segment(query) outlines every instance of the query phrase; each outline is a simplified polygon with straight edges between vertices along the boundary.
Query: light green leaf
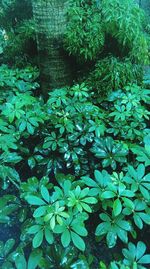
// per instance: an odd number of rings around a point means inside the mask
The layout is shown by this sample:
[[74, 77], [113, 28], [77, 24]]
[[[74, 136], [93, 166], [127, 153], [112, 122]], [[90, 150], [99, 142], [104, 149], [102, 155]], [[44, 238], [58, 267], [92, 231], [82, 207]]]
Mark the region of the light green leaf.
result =
[[15, 264], [17, 269], [26, 269], [27, 263], [26, 264], [26, 260], [24, 256], [25, 255], [20, 254], [19, 253], [15, 259]]
[[96, 204], [97, 203], [97, 199], [93, 197], [89, 197], [82, 199], [82, 202], [92, 204]]
[[148, 255], [144, 255], [138, 262], [138, 263], [143, 264], [149, 264], [150, 266], [150, 255], [146, 254]]
[[122, 209], [122, 205], [120, 199], [119, 198], [115, 200], [113, 204], [113, 211], [115, 216], [117, 216], [121, 213]]
[[50, 226], [53, 231], [54, 228], [56, 223], [55, 216], [53, 216], [50, 221]]
[[33, 247], [35, 248], [39, 247], [42, 243], [43, 239], [43, 230], [40, 230], [34, 237], [32, 243], [33, 243]]
[[38, 232], [41, 228], [41, 225], [35, 225], [31, 226], [28, 230], [29, 235], [30, 234], [34, 234]]
[[41, 194], [43, 198], [43, 199], [49, 203], [50, 199], [49, 192], [45, 186], [43, 184], [41, 187]]
[[74, 224], [76, 225], [72, 225], [72, 230], [81, 236], [87, 236], [88, 233], [87, 232], [86, 228], [78, 224]]
[[63, 247], [67, 247], [70, 243], [71, 239], [70, 233], [68, 229], [67, 229], [62, 233], [61, 238], [61, 240]]
[[45, 214], [47, 207], [48, 206], [41, 206], [37, 208], [34, 212], [33, 217], [36, 218], [43, 216]]
[[34, 205], [45, 205], [46, 203], [40, 198], [36, 196], [32, 195], [28, 195], [27, 197], [26, 195], [26, 199], [29, 204]]
[[137, 260], [141, 258], [144, 254], [146, 251], [146, 246], [143, 242], [139, 241], [137, 245], [136, 252], [136, 258]]
[[114, 192], [110, 191], [106, 191], [102, 193], [101, 198], [105, 199], [109, 199], [115, 197], [116, 195]]
[[82, 208], [81, 210], [79, 206], [82, 206], [83, 209], [88, 212], [91, 213], [92, 211], [91, 207], [87, 204], [82, 202], [82, 203], [77, 205], [77, 207], [80, 213], [82, 210]]
[[110, 233], [109, 231], [106, 237], [107, 243], [109, 248], [113, 248], [116, 244], [117, 237], [116, 234], [110, 231]]
[[55, 241], [54, 240], [53, 234], [46, 226], [45, 231], [45, 237], [48, 243], [51, 244]]
[[71, 231], [71, 238], [73, 242], [73, 243], [79, 250], [84, 251], [85, 251], [85, 244], [83, 240], [80, 236], [75, 233]]
[[33, 135], [34, 133], [34, 129], [32, 125], [28, 122], [27, 123], [27, 129], [29, 133], [29, 134]]

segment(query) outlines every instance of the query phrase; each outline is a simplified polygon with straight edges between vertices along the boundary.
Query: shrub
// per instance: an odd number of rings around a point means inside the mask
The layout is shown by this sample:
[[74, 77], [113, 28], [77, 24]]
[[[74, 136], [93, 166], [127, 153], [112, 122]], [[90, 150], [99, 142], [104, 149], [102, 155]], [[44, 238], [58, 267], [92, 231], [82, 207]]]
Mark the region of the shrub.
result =
[[42, 98], [35, 97], [33, 93], [38, 85], [34, 80], [36, 73], [34, 69], [17, 70], [11, 70], [6, 66], [1, 66], [1, 90], [5, 93], [1, 95], [0, 142], [0, 174], [2, 193], [0, 207], [1, 213], [0, 222], [12, 226], [19, 222], [20, 242], [10, 239], [4, 244], [0, 242], [2, 262], [2, 268], [17, 267], [32, 269], [37, 267], [45, 269], [49, 267], [54, 268], [98, 268], [96, 262], [99, 258], [89, 256], [91, 249], [89, 245], [89, 239], [91, 235], [91, 222], [95, 232], [96, 242], [106, 243], [109, 250], [119, 244], [121, 252], [109, 265], [101, 262], [99, 268], [121, 269], [134, 267], [140, 268], [149, 265], [149, 256], [146, 252], [146, 238], [142, 238], [142, 233], [150, 225], [150, 214], [149, 205], [150, 197], [149, 149], [149, 131], [148, 126], [149, 114], [148, 107], [150, 101], [149, 97], [150, 91], [134, 84], [110, 93], [102, 103], [96, 102], [91, 89], [83, 83], [55, 90], [49, 94], [49, 99], [45, 104]]
[[141, 67], [137, 65], [132, 65], [132, 63], [127, 59], [126, 58], [123, 62], [118, 58], [116, 58], [112, 56], [109, 56], [99, 61], [98, 60], [95, 66], [93, 71], [91, 71], [86, 79], [86, 82], [94, 91], [95, 98], [98, 100], [101, 100], [101, 98], [106, 96], [112, 91], [117, 90], [126, 86], [131, 83], [135, 83], [140, 84], [142, 80], [143, 76], [143, 72], [142, 67]]
[[[101, 17], [96, 7], [96, 5], [92, 4], [95, 2], [93, 1], [73, 1], [70, 5], [70, 7], [68, 11], [68, 16], [69, 22], [67, 30], [65, 37], [65, 46], [69, 52], [69, 53], [74, 55], [78, 57], [82, 57], [83, 60], [95, 60], [103, 49], [105, 38], [104, 32], [102, 28]], [[89, 2], [91, 2], [90, 5], [90, 9], [89, 6]]]
[[97, 59], [101, 52], [104, 48], [105, 40], [109, 41], [104, 36], [109, 35], [117, 41], [121, 54], [125, 56], [130, 57], [133, 61], [141, 63], [149, 63], [149, 39], [147, 35], [144, 31], [144, 14], [140, 8], [131, 0], [125, 0], [120, 2], [119, 0], [97, 1], [92, 0], [92, 1], [85, 0], [83, 1], [75, 1], [69, 9], [68, 13], [69, 23], [67, 28], [65, 41], [67, 50], [74, 55], [80, 56], [84, 56], [84, 60], [90, 60]]

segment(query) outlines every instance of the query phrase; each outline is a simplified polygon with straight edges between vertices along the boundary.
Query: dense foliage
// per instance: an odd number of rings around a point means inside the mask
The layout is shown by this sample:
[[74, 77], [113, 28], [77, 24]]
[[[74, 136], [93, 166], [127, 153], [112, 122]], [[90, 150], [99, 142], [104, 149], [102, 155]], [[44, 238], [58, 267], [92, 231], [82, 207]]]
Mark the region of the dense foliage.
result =
[[[2, 268], [15, 263], [18, 269], [20, 263], [24, 264], [24, 268], [36, 268], [37, 264], [41, 268], [47, 268], [47, 262], [52, 269], [57, 258], [49, 260], [44, 247], [59, 241], [66, 250], [73, 246], [81, 251], [85, 251], [85, 239], [88, 235], [88, 226], [90, 222], [90, 216], [95, 212], [100, 218], [95, 227], [95, 235], [98, 240], [106, 240], [108, 248], [113, 248], [116, 244], [120, 240], [135, 252], [135, 245], [129, 241], [140, 239], [137, 246], [144, 255], [146, 247], [139, 236], [139, 231], [145, 228], [150, 222], [149, 202], [150, 176], [147, 169], [150, 163], [149, 148], [149, 131], [147, 123], [149, 116], [150, 91], [136, 85], [130, 85], [121, 90], [110, 93], [100, 105], [95, 103], [92, 91], [85, 84], [75, 85], [70, 88], [57, 89], [50, 93], [48, 101], [44, 105], [43, 100], [33, 96], [32, 92], [36, 90], [38, 84], [32, 81], [36, 78], [36, 70], [29, 68], [22, 70], [10, 70], [5, 66], [1, 66], [1, 88], [3, 95], [1, 93], [1, 162], [0, 166], [1, 174], [1, 186], [3, 190], [7, 189], [8, 193], [1, 198], [1, 222], [11, 225], [18, 220], [22, 227], [21, 242], [15, 251], [13, 238], [7, 242], [7, 246], [2, 248], [2, 253], [7, 259]], [[142, 265], [149, 263], [150, 256], [130, 256], [127, 249], [123, 249], [123, 254], [125, 258], [122, 263], [118, 261], [111, 263], [110, 268], [124, 268], [138, 263], [138, 268], [147, 268]], [[74, 268], [87, 268], [92, 261], [84, 257], [78, 258], [78, 251], [75, 256], [67, 259], [66, 269], [74, 263]], [[25, 261], [24, 252], [31, 242], [33, 250], [28, 262]], [[26, 180], [24, 169], [28, 170], [29, 175], [34, 175]], [[16, 194], [9, 191], [10, 186], [17, 189]], [[63, 255], [60, 250], [56, 248], [57, 255]], [[107, 268], [101, 261], [100, 268]]]
[[13, 64], [20, 66], [24, 66], [28, 62], [32, 63], [35, 62], [36, 55], [35, 32], [35, 24], [32, 17], [31, 0], [25, 0], [21, 1], [17, 0], [1, 0], [0, 3], [0, 54], [2, 54], [2, 57], [1, 61], [6, 63]]
[[[131, 0], [125, 0], [121, 1], [117, 0], [110, 1], [112, 0], [97, 0], [99, 1], [91, 0], [85, 0], [81, 1], [77, 0], [78, 1], [73, 1], [68, 12], [68, 14], [70, 21], [66, 34], [66, 46], [69, 52], [74, 55], [81, 56], [86, 60], [93, 60], [99, 57], [102, 51], [105, 51], [105, 47], [109, 47], [109, 43], [114, 39], [116, 48], [116, 53], [120, 52], [120, 56], [128, 56], [132, 60], [147, 63], [149, 56], [148, 52], [149, 44], [149, 39], [144, 31], [144, 15], [141, 9]], [[111, 44], [111, 49], [115, 49], [115, 48], [112, 48], [112, 42]]]
[[[144, 16], [142, 11], [130, 0], [99, 1], [77, 0], [70, 4], [68, 13], [70, 20], [64, 41], [66, 49], [78, 58], [79, 62], [89, 66], [83, 76], [71, 86], [66, 86], [49, 92], [46, 102], [40, 92], [40, 87], [38, 82], [39, 70], [29, 64], [24, 68], [9, 67], [4, 64], [0, 66], [0, 183], [1, 190], [0, 209], [0, 222], [3, 228], [16, 229], [17, 236], [9, 236], [8, 240], [0, 241], [0, 268], [5, 269], [51, 269], [145, 269], [150, 267], [150, 249], [148, 243], [150, 219], [150, 131], [149, 127], [150, 111], [150, 84], [148, 75], [143, 76], [143, 68], [139, 63], [146, 63], [148, 59], [148, 39], [147, 34], [144, 30]], [[2, 1], [5, 8], [2, 9], [1, 20], [9, 7]], [[10, 45], [14, 51], [15, 46], [8, 38], [8, 50]], [[118, 53], [112, 48], [115, 43], [119, 49]], [[9, 32], [11, 27], [4, 25], [4, 29]], [[104, 252], [110, 253], [110, 257], [105, 257]], [[15, 1], [10, 1], [11, 6], [15, 5]], [[20, 52], [25, 55], [21, 45]], [[20, 33], [18, 39], [22, 39]]]

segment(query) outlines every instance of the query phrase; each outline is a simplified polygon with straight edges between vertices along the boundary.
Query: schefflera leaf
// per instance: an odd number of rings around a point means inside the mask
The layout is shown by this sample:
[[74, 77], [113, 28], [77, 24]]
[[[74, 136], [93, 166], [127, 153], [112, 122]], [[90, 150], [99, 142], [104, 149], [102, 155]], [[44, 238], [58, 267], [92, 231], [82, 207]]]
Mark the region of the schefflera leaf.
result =
[[123, 249], [122, 254], [123, 252], [124, 258], [125, 256], [124, 263], [125, 265], [132, 266], [136, 263], [137, 267], [137, 269], [139, 265], [139, 268], [147, 268], [145, 267], [140, 267], [140, 266], [144, 264], [150, 265], [150, 256], [149, 254], [145, 254], [146, 250], [146, 245], [141, 241], [139, 241], [136, 247], [133, 243], [129, 242], [128, 247], [128, 249]]
[[45, 235], [45, 237], [46, 241], [50, 244], [52, 244], [54, 242], [54, 238], [53, 233], [50, 228], [49, 226], [45, 226], [37, 224], [32, 226], [28, 229], [27, 233], [35, 235], [34, 236], [32, 242], [33, 247], [36, 248], [38, 248], [42, 243]]
[[85, 227], [84, 226], [83, 222], [81, 222], [79, 218], [79, 221], [77, 216], [76, 219], [72, 220], [71, 216], [68, 220], [67, 218], [62, 225], [56, 225], [54, 229], [54, 233], [61, 234], [61, 242], [63, 246], [65, 248], [69, 246], [71, 242], [72, 241], [75, 247], [82, 251], [85, 251], [85, 244], [83, 239], [81, 238], [87, 236], [87, 231]]
[[34, 205], [41, 205], [39, 206], [43, 205], [46, 205], [45, 201], [44, 201], [40, 198], [34, 195], [29, 195], [25, 197], [27, 198], [26, 199], [29, 204]]

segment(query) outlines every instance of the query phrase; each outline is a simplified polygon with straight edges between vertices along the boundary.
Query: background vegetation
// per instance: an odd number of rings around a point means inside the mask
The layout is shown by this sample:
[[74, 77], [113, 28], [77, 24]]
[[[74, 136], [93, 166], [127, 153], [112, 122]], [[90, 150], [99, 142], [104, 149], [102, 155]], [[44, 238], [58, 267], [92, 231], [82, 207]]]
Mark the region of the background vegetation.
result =
[[[2, 269], [33, 269], [38, 268], [85, 269], [144, 269], [150, 266], [149, 230], [150, 220], [150, 133], [149, 129], [150, 81], [148, 74], [144, 76], [144, 66], [149, 64], [149, 27], [148, 20], [143, 11], [132, 0], [108, 0], [96, 1], [92, 0], [70, 1], [66, 7], [65, 15], [67, 19], [67, 26], [64, 30], [62, 51], [66, 55], [64, 61], [73, 62], [74, 79], [70, 85], [61, 80], [62, 86], [51, 90], [43, 88], [39, 51], [41, 51], [39, 39], [40, 21], [37, 29], [36, 13], [32, 14], [31, 3], [27, 1], [1, 1], [0, 19], [1, 25], [0, 105], [0, 183], [1, 187], [0, 214], [1, 229], [7, 231], [4, 240], [0, 241], [0, 265]], [[56, 49], [60, 48], [61, 41], [55, 39]], [[42, 0], [38, 0], [40, 10], [42, 1], [44, 8], [46, 3]], [[46, 52], [51, 49], [54, 53], [53, 46], [48, 46]], [[54, 64], [58, 64], [56, 56]]]

